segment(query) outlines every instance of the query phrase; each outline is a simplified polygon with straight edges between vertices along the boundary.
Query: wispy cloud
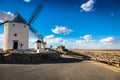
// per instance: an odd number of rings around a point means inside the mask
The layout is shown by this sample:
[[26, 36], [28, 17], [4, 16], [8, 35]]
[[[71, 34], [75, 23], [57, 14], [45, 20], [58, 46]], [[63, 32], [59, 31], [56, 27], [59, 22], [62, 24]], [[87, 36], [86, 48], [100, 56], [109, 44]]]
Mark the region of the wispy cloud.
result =
[[72, 32], [73, 32], [73, 30], [66, 28], [68, 27], [60, 26], [56, 26], [56, 28], [55, 29], [51, 29], [53, 33], [58, 34], [65, 34], [63, 35], [68, 34]]
[[64, 42], [64, 39], [62, 38], [56, 38], [56, 42]]
[[110, 13], [110, 16], [115, 16], [115, 13], [111, 12], [113, 13]]
[[38, 39], [34, 37], [30, 37], [29, 40], [29, 48], [34, 48], [35, 44], [35, 43]]
[[11, 12], [0, 11], [0, 22], [3, 22], [13, 20], [16, 16]]
[[60, 37], [56, 37], [53, 35], [49, 35], [45, 37], [45, 41], [47, 41], [47, 43], [55, 43], [53, 44], [61, 43], [65, 43], [66, 41], [66, 40]]
[[0, 34], [0, 48], [4, 47], [3, 46], [3, 43], [4, 35], [2, 34]]
[[92, 11], [94, 6], [95, 0], [88, 0], [88, 2], [82, 4], [80, 7], [83, 11], [89, 12]]
[[51, 38], [47, 38], [43, 39], [49, 44], [52, 44], [50, 43], [55, 44], [59, 44], [60, 42], [60, 44], [65, 42], [65, 40], [63, 38], [59, 37], [55, 37]]
[[86, 42], [85, 40], [76, 40], [77, 45], [78, 44], [82, 44]]
[[0, 34], [0, 41], [3, 41], [4, 35], [2, 34]]
[[3, 46], [3, 43], [4, 35], [2, 34], [0, 34], [0, 48], [4, 47]]
[[32, 0], [23, 0], [28, 3], [29, 2]]
[[55, 48], [59, 45], [63, 45], [67, 46], [65, 45], [68, 41], [68, 39], [60, 38], [62, 37], [57, 37], [53, 35], [50, 35], [46, 36], [44, 40], [47, 44], [47, 46], [53, 46], [53, 48]]
[[54, 35], [49, 35], [45, 36], [45, 39], [53, 39], [54, 37]]
[[29, 41], [30, 43], [34, 43], [38, 40], [34, 38], [30, 38]]

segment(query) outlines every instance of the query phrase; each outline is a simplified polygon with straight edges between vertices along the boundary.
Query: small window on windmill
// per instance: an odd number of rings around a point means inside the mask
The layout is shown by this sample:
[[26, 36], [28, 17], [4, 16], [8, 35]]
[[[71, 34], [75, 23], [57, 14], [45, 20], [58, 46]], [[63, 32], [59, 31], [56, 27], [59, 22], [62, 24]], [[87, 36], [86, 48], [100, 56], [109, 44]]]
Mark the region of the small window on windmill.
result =
[[17, 34], [14, 34], [14, 36], [17, 36]]
[[6, 22], [5, 25], [6, 26], [7, 26]]
[[26, 28], [26, 26], [23, 27]]
[[15, 24], [11, 24], [14, 26], [15, 26]]

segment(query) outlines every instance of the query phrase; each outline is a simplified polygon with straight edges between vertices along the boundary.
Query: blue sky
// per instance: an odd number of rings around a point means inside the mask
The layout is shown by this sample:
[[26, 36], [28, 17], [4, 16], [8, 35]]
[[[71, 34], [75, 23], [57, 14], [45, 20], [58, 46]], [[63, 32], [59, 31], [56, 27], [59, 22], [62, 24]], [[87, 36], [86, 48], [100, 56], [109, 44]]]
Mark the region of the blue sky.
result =
[[[43, 6], [43, 8], [39, 15], [33, 23], [32, 25], [33, 25], [36, 30], [44, 36], [44, 40], [47, 42], [48, 46], [52, 45], [54, 48], [59, 45], [64, 45], [67, 47], [65, 48], [80, 49], [120, 49], [120, 0], [0, 0], [0, 10], [1, 14], [3, 12], [9, 15], [10, 16], [15, 13], [17, 12], [21, 14], [23, 18], [27, 21], [29, 20], [29, 18], [36, 7], [40, 4], [44, 5]], [[2, 47], [3, 37], [3, 26], [0, 26], [0, 47]], [[34, 43], [36, 39], [31, 33], [30, 36], [30, 45]]]

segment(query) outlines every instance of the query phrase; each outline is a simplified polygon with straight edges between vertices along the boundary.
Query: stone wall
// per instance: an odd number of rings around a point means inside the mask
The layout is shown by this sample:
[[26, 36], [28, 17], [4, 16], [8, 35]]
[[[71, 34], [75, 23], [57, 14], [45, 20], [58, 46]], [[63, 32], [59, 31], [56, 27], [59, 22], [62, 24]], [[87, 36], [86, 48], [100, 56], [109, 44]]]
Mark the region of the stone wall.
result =
[[3, 63], [36, 63], [47, 62], [58, 61], [60, 58], [60, 54], [58, 53], [40, 53], [32, 54], [28, 54], [22, 53], [24, 54], [20, 53], [8, 53], [10, 54], [6, 53], [5, 54], [1, 54], [0, 57], [0, 62]]

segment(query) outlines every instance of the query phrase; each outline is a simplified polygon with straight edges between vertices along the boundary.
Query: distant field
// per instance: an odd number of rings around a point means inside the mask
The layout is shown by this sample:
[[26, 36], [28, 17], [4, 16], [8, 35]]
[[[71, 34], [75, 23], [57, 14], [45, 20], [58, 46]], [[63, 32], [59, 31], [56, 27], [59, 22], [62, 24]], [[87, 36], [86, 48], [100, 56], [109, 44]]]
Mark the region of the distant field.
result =
[[108, 64], [113, 65], [117, 67], [120, 67], [120, 50], [71, 50], [74, 52], [87, 55], [91, 57], [92, 60], [94, 60], [102, 62]]
[[99, 53], [118, 53], [116, 54], [120, 53], [120, 50], [86, 50], [74, 49], [76, 50], [72, 50], [72, 51], [84, 53], [84, 52], [88, 52]]

